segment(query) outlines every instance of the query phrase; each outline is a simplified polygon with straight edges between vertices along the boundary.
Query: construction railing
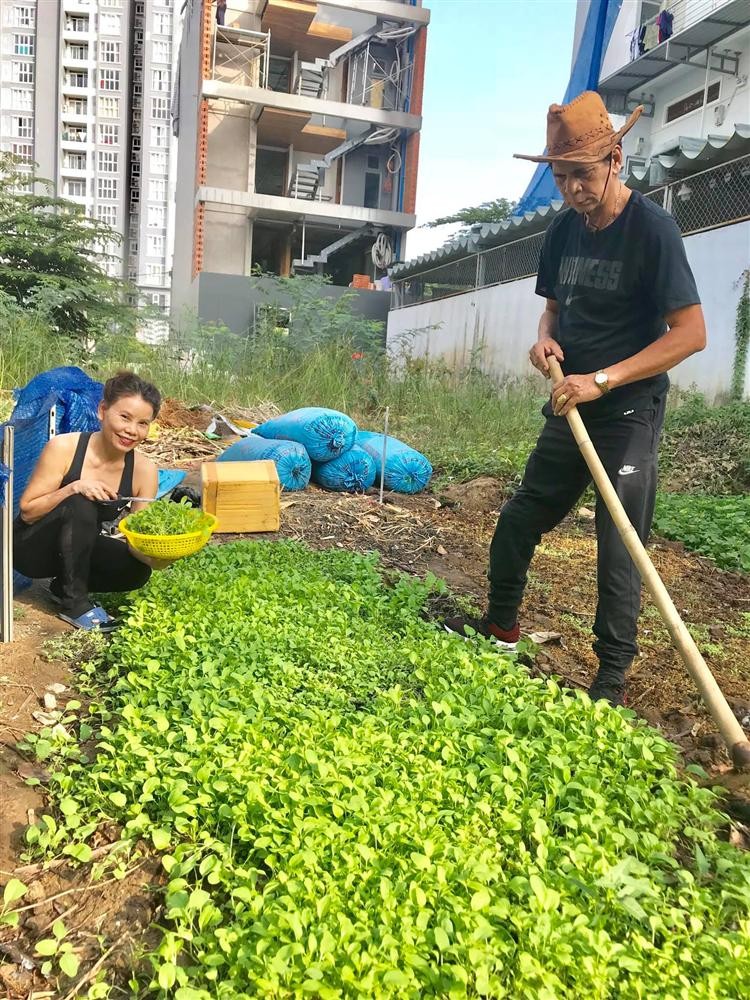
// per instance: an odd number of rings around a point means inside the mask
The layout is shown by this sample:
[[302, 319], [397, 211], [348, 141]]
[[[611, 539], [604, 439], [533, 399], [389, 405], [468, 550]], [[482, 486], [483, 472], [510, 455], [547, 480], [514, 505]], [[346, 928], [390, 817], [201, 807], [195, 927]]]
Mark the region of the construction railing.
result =
[[[469, 254], [461, 258], [393, 280], [393, 308], [397, 309], [416, 304], [440, 299], [536, 275], [545, 233], [540, 232], [485, 251]], [[671, 213], [684, 236], [750, 219], [750, 154], [648, 192], [646, 196]]]

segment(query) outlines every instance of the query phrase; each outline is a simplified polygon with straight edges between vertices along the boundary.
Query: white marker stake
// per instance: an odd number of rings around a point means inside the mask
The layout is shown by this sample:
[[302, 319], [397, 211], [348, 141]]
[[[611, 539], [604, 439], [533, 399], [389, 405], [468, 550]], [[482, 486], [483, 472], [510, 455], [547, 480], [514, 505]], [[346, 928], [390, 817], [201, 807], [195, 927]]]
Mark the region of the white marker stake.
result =
[[387, 406], [385, 411], [383, 449], [381, 464], [380, 491], [379, 502], [382, 506], [383, 501], [385, 468], [387, 449], [387, 441], [389, 417], [389, 407]]

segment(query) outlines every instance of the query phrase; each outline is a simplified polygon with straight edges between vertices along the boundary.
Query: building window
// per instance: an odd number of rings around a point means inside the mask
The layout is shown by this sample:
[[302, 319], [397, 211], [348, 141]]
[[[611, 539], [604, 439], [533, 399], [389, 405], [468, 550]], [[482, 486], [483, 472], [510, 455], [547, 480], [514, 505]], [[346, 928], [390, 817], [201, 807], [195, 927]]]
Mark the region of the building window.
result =
[[98, 151], [98, 171], [101, 173], [116, 173], [118, 169], [118, 161], [119, 157], [117, 152], [103, 151]]
[[152, 173], [159, 173], [163, 174], [167, 172], [167, 153], [165, 152], [152, 151], [150, 155], [150, 169]]
[[88, 47], [85, 45], [81, 45], [71, 44], [66, 48], [65, 57], [69, 60], [86, 61], [88, 58]]
[[100, 34], [119, 35], [121, 31], [121, 16], [118, 14], [100, 14]]
[[117, 227], [117, 205], [102, 204], [96, 206], [96, 218], [101, 222], [112, 227]]
[[151, 125], [150, 130], [151, 147], [167, 147], [169, 140], [167, 125]]
[[82, 179], [69, 179], [65, 181], [65, 195], [69, 197], [86, 197], [86, 181]]
[[11, 143], [11, 153], [24, 162], [32, 162], [33, 154], [33, 148], [31, 144], [23, 143]]
[[97, 182], [97, 195], [100, 200], [117, 200], [118, 194], [118, 184], [116, 178], [100, 177]]
[[67, 75], [66, 83], [69, 87], [81, 89], [86, 89], [88, 85], [88, 73], [84, 72], [69, 72]]
[[35, 11], [33, 6], [25, 5], [16, 5], [13, 9], [13, 18], [12, 22], [15, 27], [26, 27], [33, 28], [35, 21]]
[[170, 88], [170, 71], [167, 69], [152, 69], [152, 89], [156, 91], [168, 92]]
[[121, 43], [112, 41], [101, 41], [100, 44], [99, 54], [100, 62], [119, 64], [121, 61]]
[[121, 8], [123, 0], [99, 0], [100, 7], [104, 7]]
[[114, 145], [119, 144], [119, 125], [109, 124], [100, 124], [98, 127], [98, 143], [106, 145]]
[[[667, 106], [665, 114], [665, 125], [692, 112], [702, 108], [704, 100], [704, 90], [701, 89]], [[706, 93], [706, 104], [710, 104], [718, 100], [720, 95], [720, 82], [716, 81], [708, 86]]]
[[17, 110], [33, 110], [33, 91], [19, 88], [13, 88], [10, 92], [10, 107]]
[[164, 284], [164, 270], [162, 264], [147, 264], [146, 269], [146, 277], [149, 284], [161, 285]]
[[12, 118], [13, 130], [13, 135], [20, 138], [33, 138], [33, 118], [29, 116], [15, 116]]
[[86, 154], [68, 153], [64, 156], [63, 169], [66, 170], [80, 170], [82, 171], [86, 169]]
[[103, 118], [118, 119], [119, 117], [120, 100], [116, 97], [106, 97], [100, 96], [97, 100], [97, 112], [99, 116]]
[[166, 13], [154, 13], [154, 31], [156, 34], [171, 35], [171, 15]]
[[65, 102], [63, 109], [63, 115], [74, 115], [83, 116], [87, 115], [87, 109], [88, 103], [85, 98], [68, 98]]
[[165, 206], [149, 204], [147, 214], [147, 224], [149, 228], [164, 228], [166, 223], [166, 211]]
[[15, 55], [34, 56], [34, 36], [29, 34], [13, 34], [14, 43], [13, 52]]
[[150, 179], [148, 198], [152, 201], [158, 201], [165, 202], [167, 193], [166, 188], [167, 180], [155, 179]]
[[11, 64], [11, 78], [12, 82], [31, 84], [34, 82], [34, 64], [31, 62], [23, 62], [13, 61]]
[[170, 101], [166, 98], [152, 98], [151, 103], [151, 117], [156, 120], [166, 120], [169, 118], [170, 110]]
[[165, 237], [160, 235], [149, 235], [147, 238], [147, 255], [153, 257], [163, 257], [165, 250]]
[[66, 20], [65, 29], [66, 30], [74, 32], [85, 33], [89, 31], [89, 22], [87, 17], [71, 17]]
[[169, 42], [163, 41], [152, 41], [152, 60], [155, 62], [171, 64], [171, 46]]
[[99, 89], [109, 91], [120, 91], [120, 71], [112, 69], [99, 69]]

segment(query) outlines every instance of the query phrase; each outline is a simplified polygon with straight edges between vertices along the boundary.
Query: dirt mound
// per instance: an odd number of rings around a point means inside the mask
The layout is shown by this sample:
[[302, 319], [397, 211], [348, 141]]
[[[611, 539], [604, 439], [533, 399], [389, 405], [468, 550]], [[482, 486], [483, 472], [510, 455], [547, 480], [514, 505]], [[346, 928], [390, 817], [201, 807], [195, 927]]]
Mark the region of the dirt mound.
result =
[[209, 408], [199, 407], [188, 408], [177, 400], [167, 397], [163, 402], [159, 413], [158, 420], [160, 427], [172, 429], [186, 427], [202, 431], [206, 430], [212, 418], [212, 413]]
[[440, 500], [450, 506], [459, 507], [462, 512], [467, 514], [476, 513], [489, 513], [498, 511], [507, 497], [507, 484], [500, 480], [489, 476], [481, 476], [469, 482], [453, 484], [447, 487], [438, 495]]

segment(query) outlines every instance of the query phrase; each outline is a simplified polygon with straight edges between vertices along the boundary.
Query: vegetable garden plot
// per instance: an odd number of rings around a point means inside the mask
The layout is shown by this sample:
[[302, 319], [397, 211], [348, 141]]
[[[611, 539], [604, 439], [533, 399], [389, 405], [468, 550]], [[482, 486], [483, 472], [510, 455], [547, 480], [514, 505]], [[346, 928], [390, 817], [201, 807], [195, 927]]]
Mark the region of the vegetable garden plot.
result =
[[256, 997], [616, 997], [705, 998], [743, 995], [750, 969], [750, 859], [714, 837], [721, 820], [713, 795], [675, 777], [673, 748], [646, 726], [633, 728], [622, 714], [534, 679], [488, 646], [445, 635], [418, 616], [432, 585], [405, 578], [386, 588], [373, 559], [339, 551], [315, 553], [295, 543], [236, 543], [209, 548], [155, 578], [136, 598], [110, 648], [113, 684], [95, 763], [61, 765], [51, 783], [63, 817], [56, 830], [31, 835], [50, 847], [68, 849], [105, 818], [124, 824], [124, 836], [150, 838], [169, 874], [163, 935], [141, 994], [199, 1000]]

